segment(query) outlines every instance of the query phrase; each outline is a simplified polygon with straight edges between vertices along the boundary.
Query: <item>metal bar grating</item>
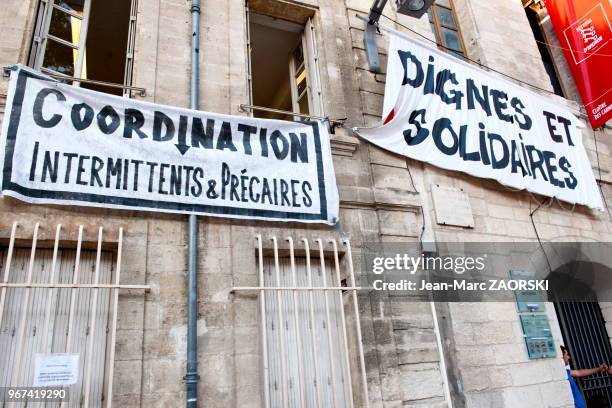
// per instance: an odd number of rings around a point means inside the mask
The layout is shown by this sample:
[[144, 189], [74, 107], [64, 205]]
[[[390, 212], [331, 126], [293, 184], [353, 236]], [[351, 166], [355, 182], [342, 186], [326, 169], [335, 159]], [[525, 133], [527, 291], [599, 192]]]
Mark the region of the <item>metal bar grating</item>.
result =
[[[34, 227], [30, 246], [15, 245], [19, 223], [13, 222], [8, 247], [0, 247], [0, 269], [2, 276], [0, 283], [0, 350], [9, 351], [0, 355], [0, 387], [18, 386], [30, 388], [33, 384], [36, 354], [78, 353], [79, 357], [79, 374], [77, 383], [70, 386], [70, 401], [59, 404], [46, 403], [42, 406], [75, 407], [79, 406], [92, 407], [112, 406], [112, 392], [115, 344], [117, 325], [118, 291], [122, 289], [140, 289], [147, 291], [150, 287], [143, 285], [120, 285], [120, 269], [123, 240], [123, 228], [119, 230], [117, 251], [104, 250], [104, 227], [99, 227], [94, 249], [83, 249], [84, 225], [79, 226], [76, 248], [60, 248], [62, 235], [67, 236], [61, 225], [56, 225], [52, 248], [39, 247], [39, 232], [43, 228], [38, 222]], [[24, 406], [14, 403], [10, 406]]]
[[[571, 364], [574, 369], [590, 368], [598, 366], [603, 363], [612, 364], [612, 349], [599, 303], [595, 302], [561, 302], [554, 305], [556, 309], [564, 339], [568, 348], [571, 358]], [[585, 377], [580, 380], [581, 387], [589, 406], [598, 406], [603, 403], [607, 407], [612, 407], [612, 377], [605, 373]]]
[[[326, 407], [342, 408], [355, 406], [355, 400], [353, 377], [361, 376], [359, 391], [363, 406], [368, 407], [368, 395], [357, 300], [355, 283], [349, 241], [344, 242], [346, 249], [341, 263], [336, 240], [316, 239], [312, 242], [304, 238], [299, 241], [300, 256], [296, 256], [296, 246], [294, 240], [290, 237], [283, 241], [289, 248], [280, 250], [278, 237], [270, 237], [272, 252], [266, 257], [262, 238], [259, 234], [256, 239], [259, 275], [259, 286], [231, 288], [233, 292], [253, 291], [259, 294], [260, 307], [263, 377], [264, 392], [263, 399], [265, 407]], [[357, 357], [351, 368], [347, 326], [354, 328]], [[350, 318], [352, 324], [346, 324]]]

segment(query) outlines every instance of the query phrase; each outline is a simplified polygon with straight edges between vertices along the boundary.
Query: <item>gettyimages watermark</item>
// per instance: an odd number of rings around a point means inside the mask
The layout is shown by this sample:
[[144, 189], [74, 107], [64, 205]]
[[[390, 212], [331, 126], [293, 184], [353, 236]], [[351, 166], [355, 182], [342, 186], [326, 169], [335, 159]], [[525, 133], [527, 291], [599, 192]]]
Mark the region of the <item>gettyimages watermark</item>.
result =
[[535, 242], [487, 242], [459, 243], [455, 242], [430, 245], [429, 251], [424, 252], [420, 243], [364, 243], [363, 260], [365, 267], [361, 285], [369, 290], [408, 301], [418, 301], [429, 300], [446, 302], [517, 301], [529, 303], [548, 301], [612, 301], [612, 243], [570, 242], [541, 243]]

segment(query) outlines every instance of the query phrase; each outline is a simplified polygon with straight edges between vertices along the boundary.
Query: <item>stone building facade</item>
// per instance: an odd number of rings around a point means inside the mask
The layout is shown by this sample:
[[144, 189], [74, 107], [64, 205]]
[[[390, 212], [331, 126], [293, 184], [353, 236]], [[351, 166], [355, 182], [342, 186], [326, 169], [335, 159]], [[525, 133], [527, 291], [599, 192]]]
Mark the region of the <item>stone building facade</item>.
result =
[[[363, 43], [365, 22], [356, 15], [367, 15], [372, 0], [240, 0], [202, 1], [201, 17], [201, 110], [234, 115], [248, 115], [238, 105], [250, 103], [247, 10], [304, 25], [309, 18], [316, 34], [323, 116], [348, 119], [330, 137], [340, 200], [340, 227], [352, 243], [352, 257], [357, 275], [363, 274], [361, 251], [365, 242], [418, 242], [423, 227], [425, 239], [437, 241], [533, 241], [537, 237], [529, 215], [544, 197], [509, 190], [499, 184], [390, 154], [356, 137], [350, 128], [380, 123], [384, 92], [387, 34], [377, 36], [384, 73], [370, 73]], [[440, 303], [435, 317], [429, 303], [404, 302], [361, 293], [359, 306], [370, 407], [446, 407], [445, 384], [450, 391], [454, 407], [572, 407], [572, 397], [561, 358], [529, 361], [514, 303]], [[27, 204], [8, 197], [0, 197], [0, 240], [8, 243], [13, 223], [17, 221], [16, 239], [26, 248], [38, 222], [40, 242], [53, 242], [56, 224], [64, 226], [66, 246], [76, 241], [79, 227], [83, 224], [83, 242], [95, 244], [100, 225], [111, 245], [123, 227], [122, 283], [151, 285], [150, 294], [135, 290], [121, 291], [119, 301], [112, 402], [119, 407], [168, 407], [185, 405], [184, 383], [187, 321], [187, 224], [185, 215]], [[199, 217], [199, 316], [198, 321], [199, 407], [264, 407], [258, 297], [254, 294], [230, 293], [230, 287], [258, 285], [256, 237], [261, 234], [266, 249], [271, 249], [270, 237], [301, 239], [341, 239], [339, 229], [322, 226]], [[146, 96], [131, 96], [157, 103], [183, 107], [189, 106], [191, 41], [190, 0], [140, 0], [136, 3], [132, 85], [146, 89]], [[452, 0], [468, 58], [545, 89], [553, 90], [521, 0]], [[541, 240], [612, 241], [610, 214], [554, 201], [532, 215]], [[573, 110], [585, 122], [583, 141], [607, 203], [612, 201], [612, 160], [609, 128], [593, 132], [580, 109], [580, 100], [560, 50], [549, 48], [566, 98], [538, 91]], [[39, 0], [4, 0], [0, 12], [0, 65], [29, 62]], [[474, 221], [473, 229], [437, 224], [431, 190], [434, 185], [461, 190], [468, 196]], [[434, 41], [427, 15], [418, 20], [396, 14], [390, 3], [384, 13]], [[354, 406], [365, 406], [357, 369], [353, 379]], [[0, 111], [4, 110], [8, 81], [0, 81]], [[540, 16], [549, 42], [556, 41], [544, 14]], [[439, 350], [434, 319], [441, 324], [443, 350]], [[604, 319], [612, 320], [612, 306], [600, 303]], [[358, 367], [355, 343], [350, 342], [351, 367]], [[383, 18], [382, 24], [414, 35]], [[440, 355], [446, 356], [447, 376], [442, 373]], [[346, 263], [347, 250], [342, 249], [342, 263]], [[451, 198], [443, 205], [454, 206]]]

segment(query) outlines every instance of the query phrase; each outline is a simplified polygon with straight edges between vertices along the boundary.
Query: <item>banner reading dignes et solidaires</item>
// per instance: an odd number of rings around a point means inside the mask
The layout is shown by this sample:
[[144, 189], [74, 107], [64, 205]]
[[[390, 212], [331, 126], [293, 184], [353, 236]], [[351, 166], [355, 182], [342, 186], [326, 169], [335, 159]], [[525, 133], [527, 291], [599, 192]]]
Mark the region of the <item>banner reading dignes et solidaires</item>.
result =
[[154, 104], [100, 93], [59, 83], [18, 65], [12, 72], [2, 132], [2, 193], [29, 202], [200, 214], [224, 217], [334, 224], [337, 220], [339, 203], [327, 131], [324, 123], [314, 122], [299, 123], [216, 114]]
[[602, 200], [589, 160], [583, 146], [580, 128], [584, 126], [568, 109], [547, 98], [463, 62], [452, 56], [414, 41], [391, 35], [390, 40], [383, 113], [384, 124], [372, 129], [359, 128], [354, 130], [362, 137], [387, 150], [446, 169], [460, 171], [477, 177], [493, 179], [505, 185], [595, 208], [603, 208]]

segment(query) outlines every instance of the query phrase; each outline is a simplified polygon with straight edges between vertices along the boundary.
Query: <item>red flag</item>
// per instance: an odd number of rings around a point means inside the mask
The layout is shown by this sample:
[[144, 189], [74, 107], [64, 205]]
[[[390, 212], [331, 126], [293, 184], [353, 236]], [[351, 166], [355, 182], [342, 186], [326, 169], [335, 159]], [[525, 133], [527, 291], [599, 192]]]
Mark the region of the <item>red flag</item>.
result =
[[591, 126], [596, 129], [601, 126], [612, 117], [612, 76], [609, 72], [612, 53], [612, 8], [608, 1], [592, 0], [545, 0], [546, 7], [574, 79], [583, 101]]

